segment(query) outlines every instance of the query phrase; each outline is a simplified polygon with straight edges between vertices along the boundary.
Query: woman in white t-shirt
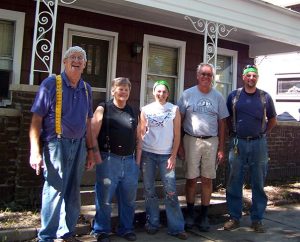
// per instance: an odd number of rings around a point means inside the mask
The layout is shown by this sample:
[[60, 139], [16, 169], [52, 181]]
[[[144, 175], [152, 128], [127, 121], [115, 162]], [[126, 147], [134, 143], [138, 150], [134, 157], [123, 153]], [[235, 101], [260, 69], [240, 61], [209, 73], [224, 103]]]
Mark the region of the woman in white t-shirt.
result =
[[146, 231], [150, 234], [155, 234], [158, 230], [160, 226], [159, 209], [158, 198], [155, 191], [155, 182], [156, 170], [158, 167], [160, 174], [164, 189], [165, 198], [164, 199], [166, 210], [168, 226], [168, 233], [180, 239], [187, 239], [187, 235], [184, 229], [184, 218], [178, 200], [176, 189], [176, 179], [175, 175], [176, 157], [180, 141], [180, 124], [181, 126], [180, 114], [177, 106], [167, 102], [169, 94], [169, 86], [167, 82], [163, 80], [158, 80], [153, 87], [154, 102], [143, 107], [141, 109], [139, 146], [142, 150], [141, 159], [145, 197], [146, 215], [147, 220], [146, 225]]

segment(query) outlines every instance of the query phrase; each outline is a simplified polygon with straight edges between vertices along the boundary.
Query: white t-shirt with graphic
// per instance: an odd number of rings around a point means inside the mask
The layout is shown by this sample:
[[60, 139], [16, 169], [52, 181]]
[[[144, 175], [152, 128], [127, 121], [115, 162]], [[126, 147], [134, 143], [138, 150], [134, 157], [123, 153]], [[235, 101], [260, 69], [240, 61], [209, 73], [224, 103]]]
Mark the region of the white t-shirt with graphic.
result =
[[184, 91], [181, 97], [178, 102], [179, 109], [180, 113], [184, 116], [183, 125], [184, 131], [189, 134], [193, 136], [218, 136], [218, 120], [225, 118], [229, 116], [228, 110], [224, 99], [222, 95], [216, 90], [212, 88], [209, 93], [203, 93], [199, 90], [197, 86], [194, 86]]
[[168, 102], [162, 105], [157, 102], [154, 102], [142, 107], [142, 111], [145, 115], [146, 121], [146, 132], [143, 138], [143, 144], [142, 149], [149, 152], [159, 154], [171, 154], [173, 143], [174, 134], [173, 127], [174, 129], [173, 121], [176, 115], [176, 110], [179, 107]]

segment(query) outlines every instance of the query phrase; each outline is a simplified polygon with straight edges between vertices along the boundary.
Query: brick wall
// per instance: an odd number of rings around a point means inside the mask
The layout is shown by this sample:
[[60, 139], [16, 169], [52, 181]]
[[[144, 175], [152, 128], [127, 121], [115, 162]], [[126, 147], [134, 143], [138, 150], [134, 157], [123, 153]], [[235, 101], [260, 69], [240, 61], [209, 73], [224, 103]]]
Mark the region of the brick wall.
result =
[[[6, 205], [12, 202], [24, 207], [38, 208], [40, 205], [43, 180], [41, 176], [36, 176], [34, 171], [29, 165], [29, 140], [28, 133], [31, 116], [30, 109], [35, 95], [34, 91], [16, 90], [18, 91], [12, 91], [13, 95], [13, 106], [9, 109], [0, 109], [0, 179], [0, 205]], [[280, 122], [278, 126], [274, 128], [268, 138], [269, 150], [270, 158], [267, 182], [271, 183], [278, 180], [283, 181], [300, 176], [300, 158], [298, 146], [300, 142], [300, 122]], [[214, 184], [225, 186], [225, 169], [221, 167], [218, 170], [218, 177]]]
[[17, 164], [18, 159], [17, 156], [17, 148], [19, 136], [20, 118], [20, 112], [16, 110], [9, 109], [7, 110], [0, 110], [0, 171], [0, 187], [2, 203], [6, 203], [12, 201], [14, 198], [15, 180], [16, 176]]
[[268, 138], [269, 154], [270, 159], [269, 166], [269, 170], [267, 178], [267, 182], [269, 183], [275, 180], [284, 181], [293, 178], [298, 178], [299, 181], [300, 173], [300, 154], [299, 150], [300, 138], [300, 122], [279, 122], [278, 126], [275, 127]]
[[28, 133], [31, 120], [31, 114], [30, 110], [35, 96], [35, 92], [21, 92], [17, 91], [12, 93], [14, 106], [16, 108], [21, 112], [20, 120], [18, 145], [17, 154], [18, 160], [16, 164], [17, 166], [15, 189], [14, 199], [16, 203], [22, 206], [39, 207], [40, 205], [41, 196], [42, 176], [36, 176], [35, 171], [31, 168], [29, 164], [29, 160], [30, 146]]
[[35, 172], [29, 165], [29, 149], [30, 149], [28, 132], [31, 118], [30, 108], [32, 104], [35, 94], [35, 92], [17, 91], [18, 92], [12, 92], [13, 103], [9, 109], [2, 108], [0, 118], [1, 122], [0, 127], [1, 138], [0, 147], [1, 156], [0, 161], [0, 175], [1, 199], [0, 204], [8, 204], [13, 202], [13, 206], [32, 207], [40, 207], [42, 176], [35, 176]]

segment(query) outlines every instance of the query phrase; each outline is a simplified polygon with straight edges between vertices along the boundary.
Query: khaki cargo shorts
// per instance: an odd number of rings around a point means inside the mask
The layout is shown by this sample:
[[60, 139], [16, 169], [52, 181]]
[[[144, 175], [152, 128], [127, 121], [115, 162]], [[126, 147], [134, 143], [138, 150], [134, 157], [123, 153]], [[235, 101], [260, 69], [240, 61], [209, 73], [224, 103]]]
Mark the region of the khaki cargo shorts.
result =
[[202, 176], [206, 178], [215, 179], [216, 177], [216, 161], [219, 139], [218, 141], [218, 137], [213, 137], [206, 139], [197, 138], [186, 134], [183, 139], [185, 152], [185, 177], [188, 179], [193, 179]]

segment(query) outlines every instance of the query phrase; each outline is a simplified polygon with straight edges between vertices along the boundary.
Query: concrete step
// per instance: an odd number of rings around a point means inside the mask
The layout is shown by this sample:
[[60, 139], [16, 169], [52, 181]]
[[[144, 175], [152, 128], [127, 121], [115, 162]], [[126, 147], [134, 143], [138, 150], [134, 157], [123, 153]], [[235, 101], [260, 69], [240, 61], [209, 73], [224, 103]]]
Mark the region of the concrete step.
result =
[[[81, 211], [81, 215], [88, 224], [91, 225], [95, 214], [95, 201], [94, 186], [81, 186], [81, 196], [82, 202]], [[144, 200], [143, 189], [143, 183], [139, 182], [137, 193], [137, 197], [135, 215], [135, 227], [143, 227], [146, 220]], [[223, 215], [227, 213], [226, 205], [226, 201], [225, 192], [212, 193], [211, 204], [209, 210], [209, 215]], [[175, 182], [177, 183], [176, 187], [179, 201], [184, 215], [186, 211], [185, 184], [185, 179], [179, 179]], [[166, 220], [165, 209], [163, 202], [164, 193], [163, 188], [161, 181], [156, 181], [155, 186], [157, 195], [160, 199], [160, 204], [161, 220], [162, 224], [166, 224]], [[112, 223], [112, 230], [115, 231], [117, 227], [118, 221], [118, 208], [117, 204], [115, 200], [113, 200], [112, 209], [111, 219]], [[200, 189], [200, 182], [198, 182], [197, 189], [197, 194], [195, 203], [196, 205], [196, 213], [199, 213], [200, 209], [201, 200]], [[88, 230], [87, 225], [83, 229]]]
[[[211, 204], [209, 208], [209, 213], [208, 211], [209, 216], [222, 215], [227, 213], [225, 193], [213, 193], [212, 195]], [[144, 200], [136, 200], [135, 221], [135, 227], [143, 227], [145, 223], [146, 219], [145, 211]], [[95, 205], [83, 205], [81, 208], [81, 215], [85, 218], [83, 219], [87, 220], [91, 225], [95, 214]], [[112, 228], [114, 232], [117, 227], [118, 219], [118, 208], [116, 202], [112, 206], [112, 212], [111, 216], [112, 222]], [[166, 218], [165, 209], [162, 198], [160, 201], [160, 209], [162, 224], [165, 224]], [[178, 197], [184, 216], [186, 211], [186, 201], [185, 196], [178, 196]], [[197, 195], [195, 203], [196, 205], [196, 213], [198, 214], [200, 209], [201, 199], [200, 195]]]
[[[91, 205], [95, 204], [94, 186], [82, 186], [81, 189], [81, 201], [82, 205]], [[180, 197], [185, 195], [185, 179], [180, 179], [176, 181], [176, 185], [177, 193]], [[156, 189], [157, 196], [160, 198], [164, 198], [164, 193], [163, 186], [161, 182], [162, 181], [156, 181], [155, 185]], [[144, 198], [143, 185], [142, 181], [140, 181], [138, 186], [137, 193], [137, 200], [143, 200]], [[197, 189], [197, 193], [200, 193], [200, 182], [198, 182]]]

